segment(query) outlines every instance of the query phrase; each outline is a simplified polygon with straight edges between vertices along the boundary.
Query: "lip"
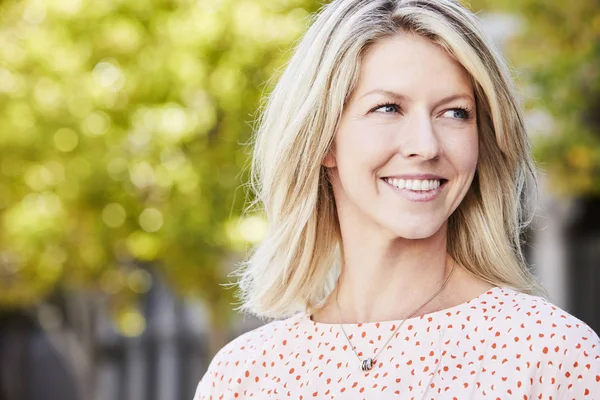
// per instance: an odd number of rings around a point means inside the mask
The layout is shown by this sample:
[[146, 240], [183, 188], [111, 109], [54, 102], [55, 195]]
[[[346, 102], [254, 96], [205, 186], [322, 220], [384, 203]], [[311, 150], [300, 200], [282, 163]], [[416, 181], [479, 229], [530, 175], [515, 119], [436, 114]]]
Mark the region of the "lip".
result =
[[398, 175], [386, 176], [382, 178], [403, 179], [431, 180], [447, 180], [447, 179], [441, 176], [436, 175], [432, 174], [404, 174], [402, 175]]
[[[412, 202], [427, 202], [435, 200], [440, 194], [445, 187], [448, 181], [443, 178], [435, 177], [431, 178], [420, 178], [423, 179], [442, 179], [443, 181], [438, 188], [431, 190], [423, 192], [419, 192], [410, 190], [405, 188], [401, 189], [398, 188], [385, 181], [384, 178], [380, 178], [383, 183], [397, 194]], [[406, 178], [394, 178], [395, 179], [408, 179]], [[408, 176], [407, 174], [402, 176]], [[412, 179], [418, 179], [417, 177]]]

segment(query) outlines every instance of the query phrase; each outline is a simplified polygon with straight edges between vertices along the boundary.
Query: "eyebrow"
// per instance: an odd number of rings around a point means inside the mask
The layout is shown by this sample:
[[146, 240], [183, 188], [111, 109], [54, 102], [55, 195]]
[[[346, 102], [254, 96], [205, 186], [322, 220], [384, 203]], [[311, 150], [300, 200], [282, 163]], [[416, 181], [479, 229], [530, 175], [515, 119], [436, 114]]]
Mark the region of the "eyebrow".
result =
[[[375, 89], [366, 93], [359, 98], [362, 98], [374, 94], [384, 94], [399, 100], [410, 100], [410, 98], [397, 92], [383, 89]], [[463, 99], [468, 100], [475, 102], [474, 98], [470, 95], [465, 93], [460, 93], [447, 96], [438, 101], [434, 104], [434, 108], [446, 103], [459, 99]]]

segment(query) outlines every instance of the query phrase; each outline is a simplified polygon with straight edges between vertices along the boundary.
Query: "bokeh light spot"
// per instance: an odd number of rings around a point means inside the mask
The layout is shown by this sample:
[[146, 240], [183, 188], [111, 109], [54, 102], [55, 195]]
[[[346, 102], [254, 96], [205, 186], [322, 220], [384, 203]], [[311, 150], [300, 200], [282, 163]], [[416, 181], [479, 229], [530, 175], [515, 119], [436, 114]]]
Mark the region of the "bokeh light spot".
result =
[[129, 274], [127, 278], [127, 283], [130, 289], [136, 293], [142, 294], [147, 292], [151, 288], [152, 284], [152, 277], [149, 272], [142, 269], [136, 269]]
[[266, 221], [263, 217], [257, 216], [249, 216], [241, 219], [239, 226], [239, 232], [243, 239], [252, 244], [257, 243], [263, 240], [266, 234], [268, 226]]
[[130, 175], [131, 180], [134, 185], [139, 188], [144, 188], [154, 183], [154, 171], [152, 167], [149, 163], [145, 162], [141, 162], [136, 164], [131, 168]]
[[115, 61], [112, 60], [108, 61], [103, 61], [98, 63], [93, 69], [92, 74], [93, 79], [96, 83], [102, 87], [116, 91], [122, 88], [125, 80], [124, 76], [120, 68]]
[[123, 206], [117, 203], [111, 203], [104, 207], [102, 214], [102, 218], [105, 224], [110, 227], [115, 228], [120, 226], [124, 223], [126, 216], [126, 212]]
[[139, 223], [143, 230], [147, 232], [156, 232], [162, 227], [163, 223], [163, 218], [162, 214], [159, 210], [152, 208], [147, 208], [139, 215]]
[[84, 132], [89, 135], [98, 136], [104, 134], [110, 127], [111, 123], [110, 118], [106, 113], [99, 111], [91, 112], [88, 117], [84, 120], [83, 124]]
[[126, 308], [126, 309], [119, 311], [117, 318], [117, 328], [119, 332], [124, 336], [131, 337], [139, 336], [145, 331], [146, 327], [146, 321], [144, 317], [139, 310], [132, 308]]
[[126, 244], [128, 251], [134, 256], [141, 260], [150, 261], [156, 259], [161, 247], [161, 243], [159, 238], [143, 231], [135, 231], [127, 237]]
[[69, 152], [75, 149], [79, 143], [79, 139], [77, 133], [71, 129], [67, 128], [61, 128], [57, 130], [54, 136], [54, 144], [56, 148], [60, 151], [65, 152]]
[[126, 178], [127, 172], [129, 168], [129, 164], [125, 158], [117, 157], [110, 160], [107, 164], [107, 171], [110, 176], [113, 180], [120, 181]]

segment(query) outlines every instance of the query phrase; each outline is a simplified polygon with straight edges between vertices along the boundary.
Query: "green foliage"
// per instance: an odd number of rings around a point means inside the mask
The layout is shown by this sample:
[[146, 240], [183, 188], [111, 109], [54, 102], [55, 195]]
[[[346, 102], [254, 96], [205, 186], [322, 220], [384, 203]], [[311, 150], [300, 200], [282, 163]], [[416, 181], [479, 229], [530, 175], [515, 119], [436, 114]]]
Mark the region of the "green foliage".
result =
[[269, 89], [268, 80], [287, 58], [287, 50], [306, 27], [308, 14], [316, 9], [316, 2], [301, 0], [60, 0], [31, 0], [4, 3], [0, 17], [0, 222], [0, 308], [34, 304], [57, 287], [85, 287], [99, 290], [113, 297], [116, 305], [148, 290], [151, 281], [138, 266], [141, 261], [156, 264], [179, 292], [201, 294], [217, 308], [231, 301], [231, 292], [220, 288], [233, 263], [230, 255], [259, 237], [261, 226], [254, 217], [249, 224], [240, 216], [247, 192], [242, 186], [247, 178], [248, 151], [241, 144], [248, 142], [261, 93]]
[[600, 195], [600, 5], [597, 0], [554, 1], [542, 0], [475, 0], [469, 2], [476, 10], [499, 11], [507, 12], [520, 16], [523, 21], [523, 30], [508, 44], [506, 51], [519, 75], [520, 85], [527, 85], [526, 102], [528, 109], [546, 109], [554, 118], [554, 125], [551, 130], [535, 138], [535, 153], [542, 167], [550, 176], [549, 184], [557, 192], [575, 196]]

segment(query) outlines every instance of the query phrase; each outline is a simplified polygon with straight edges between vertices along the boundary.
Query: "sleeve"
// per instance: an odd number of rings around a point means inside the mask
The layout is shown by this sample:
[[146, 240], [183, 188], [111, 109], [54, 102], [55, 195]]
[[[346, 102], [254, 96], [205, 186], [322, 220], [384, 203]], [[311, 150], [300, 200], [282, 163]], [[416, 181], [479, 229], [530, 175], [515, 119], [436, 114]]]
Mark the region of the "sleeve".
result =
[[559, 371], [557, 378], [559, 385], [559, 399], [600, 399], [600, 339], [596, 333], [590, 328], [586, 326], [586, 332], [582, 336], [578, 338], [578, 343], [575, 348], [575, 357], [564, 363]]
[[212, 360], [208, 368], [198, 385], [195, 393], [194, 400], [211, 400], [224, 399], [227, 392], [227, 381], [224, 380], [229, 375], [228, 368], [229, 362], [226, 355], [232, 353], [227, 351], [228, 345], [218, 352], [216, 356]]

